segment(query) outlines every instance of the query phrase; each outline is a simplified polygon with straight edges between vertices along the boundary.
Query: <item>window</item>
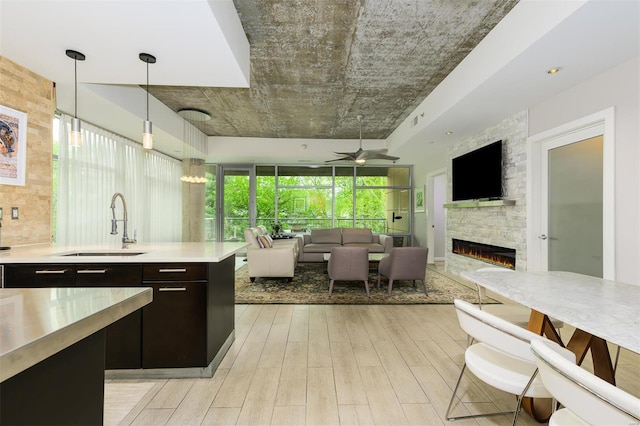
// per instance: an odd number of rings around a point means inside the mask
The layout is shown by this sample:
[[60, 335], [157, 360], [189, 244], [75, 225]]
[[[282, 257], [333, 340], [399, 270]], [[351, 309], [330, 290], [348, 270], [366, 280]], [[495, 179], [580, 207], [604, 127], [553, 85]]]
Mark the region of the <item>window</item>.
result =
[[[390, 233], [398, 235], [400, 242], [410, 235], [411, 168], [406, 166], [394, 166], [386, 167], [258, 165], [243, 168], [248, 177], [250, 169], [255, 171], [255, 193], [249, 192], [248, 178], [240, 182], [224, 181], [224, 199], [226, 204], [239, 206], [239, 215], [229, 216], [231, 210], [225, 208], [225, 216], [219, 220], [264, 225], [270, 231], [277, 221], [283, 232], [307, 232], [313, 229], [336, 227], [367, 227], [378, 233]], [[255, 202], [255, 218], [252, 222], [250, 207], [252, 198]]]
[[181, 162], [156, 152], [146, 152], [140, 144], [83, 122], [82, 130], [83, 144], [78, 148], [68, 147], [70, 117], [62, 115], [54, 120], [54, 129], [59, 130], [54, 140], [54, 240], [60, 244], [116, 244], [122, 237], [123, 204], [117, 199], [115, 212], [118, 220], [118, 236], [110, 235], [112, 215], [110, 207], [112, 196], [117, 192], [124, 194], [127, 204], [129, 238], [133, 238], [135, 233], [139, 242], [181, 241], [181, 216], [182, 194], [180, 178], [181, 174]]

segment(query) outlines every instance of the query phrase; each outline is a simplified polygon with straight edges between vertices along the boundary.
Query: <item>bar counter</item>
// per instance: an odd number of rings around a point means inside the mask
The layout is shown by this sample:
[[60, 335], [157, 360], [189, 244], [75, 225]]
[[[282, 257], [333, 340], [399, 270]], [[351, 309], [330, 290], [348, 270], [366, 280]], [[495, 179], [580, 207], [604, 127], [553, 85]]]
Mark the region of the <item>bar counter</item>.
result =
[[105, 345], [105, 327], [150, 303], [152, 299], [152, 288], [36, 288], [0, 289], [0, 424], [101, 424], [103, 413]]

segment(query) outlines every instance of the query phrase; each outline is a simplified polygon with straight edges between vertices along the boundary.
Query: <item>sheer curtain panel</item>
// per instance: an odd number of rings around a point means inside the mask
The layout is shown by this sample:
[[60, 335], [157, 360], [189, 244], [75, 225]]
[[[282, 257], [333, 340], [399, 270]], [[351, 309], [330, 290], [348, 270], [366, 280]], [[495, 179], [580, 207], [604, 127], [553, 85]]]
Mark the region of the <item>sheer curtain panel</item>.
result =
[[[147, 152], [137, 143], [84, 122], [82, 126], [83, 145], [77, 148], [69, 147], [70, 116], [60, 116], [58, 168], [56, 242], [61, 245], [116, 244], [122, 239], [123, 223], [118, 221], [118, 235], [111, 235], [111, 200], [114, 193], [119, 192], [123, 194], [127, 203], [129, 237], [133, 238], [135, 229], [138, 242], [181, 242], [181, 211], [182, 205], [181, 162], [154, 151]], [[123, 206], [119, 198], [116, 202], [116, 219], [121, 220], [123, 216]]]

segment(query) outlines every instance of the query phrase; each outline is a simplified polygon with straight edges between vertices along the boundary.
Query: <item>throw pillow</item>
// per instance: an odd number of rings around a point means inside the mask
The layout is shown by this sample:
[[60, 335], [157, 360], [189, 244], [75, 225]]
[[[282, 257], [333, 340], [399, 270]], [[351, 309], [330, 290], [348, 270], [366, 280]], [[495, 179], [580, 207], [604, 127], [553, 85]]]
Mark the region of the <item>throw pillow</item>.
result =
[[259, 241], [263, 248], [271, 248], [272, 246], [269, 240], [268, 236], [262, 235], [261, 234], [258, 238]]

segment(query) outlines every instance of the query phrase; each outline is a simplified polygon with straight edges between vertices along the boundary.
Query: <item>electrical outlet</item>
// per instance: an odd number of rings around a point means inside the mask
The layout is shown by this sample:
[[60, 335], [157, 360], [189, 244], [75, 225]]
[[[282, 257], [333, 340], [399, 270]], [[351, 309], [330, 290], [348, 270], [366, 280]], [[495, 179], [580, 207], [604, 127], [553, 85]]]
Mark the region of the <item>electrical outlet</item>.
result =
[[12, 207], [11, 210], [11, 218], [15, 220], [19, 219], [19, 208], [17, 207]]

